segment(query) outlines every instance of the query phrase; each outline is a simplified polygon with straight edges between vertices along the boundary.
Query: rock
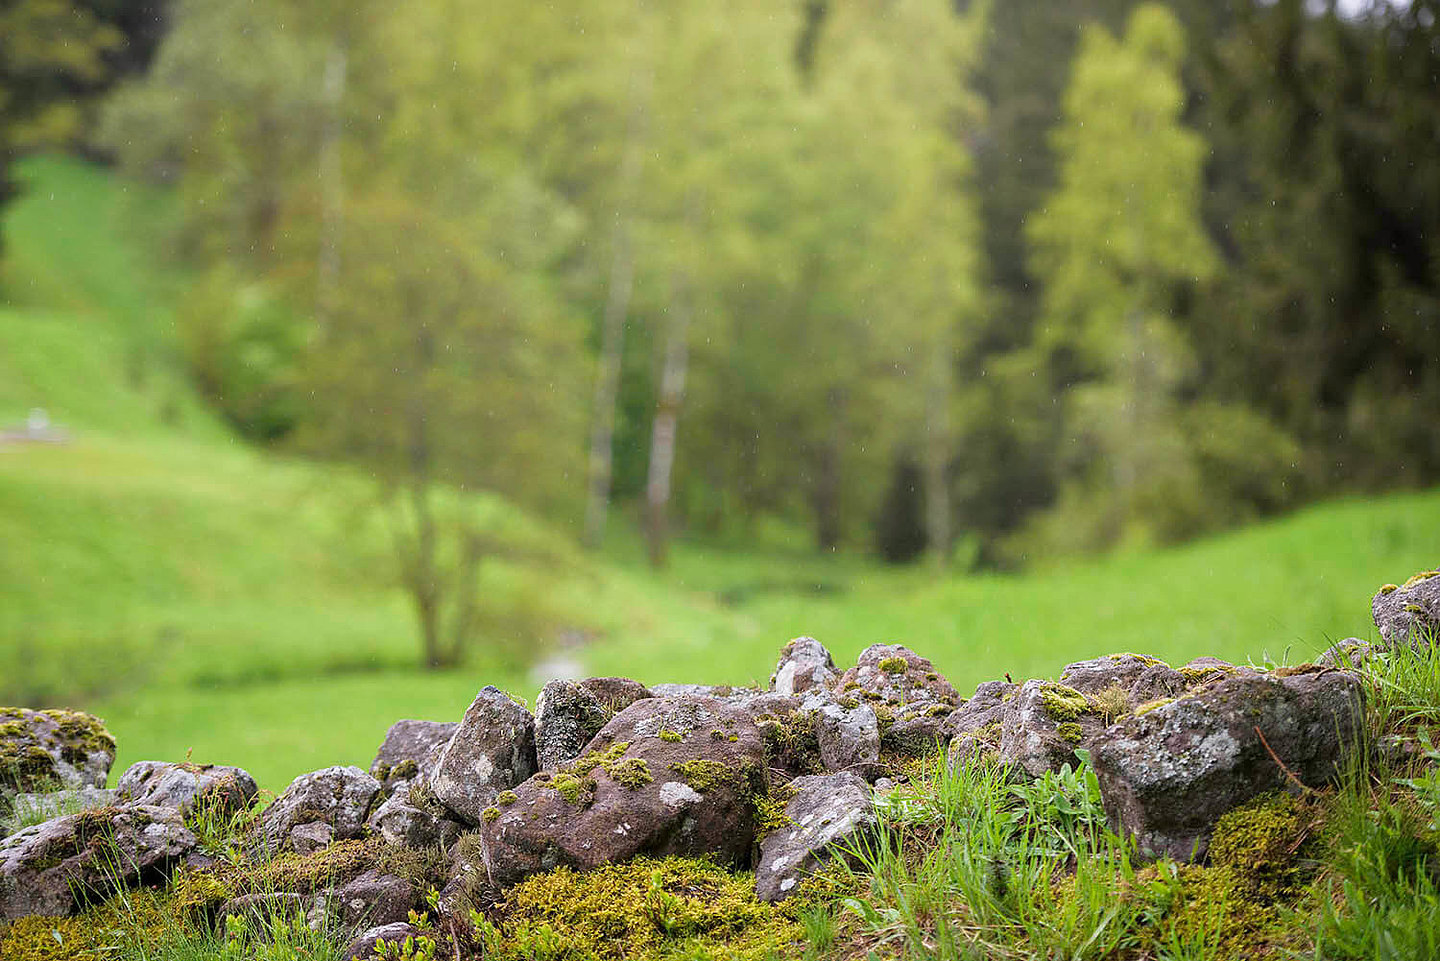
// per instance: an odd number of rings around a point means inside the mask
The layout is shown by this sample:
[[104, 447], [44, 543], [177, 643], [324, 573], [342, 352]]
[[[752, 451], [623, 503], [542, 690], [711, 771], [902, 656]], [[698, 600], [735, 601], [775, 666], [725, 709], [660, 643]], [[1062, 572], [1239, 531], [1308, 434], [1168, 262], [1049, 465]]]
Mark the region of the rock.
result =
[[783, 648], [775, 671], [770, 678], [769, 688], [772, 692], [788, 695], [801, 694], [813, 688], [832, 688], [839, 676], [829, 651], [818, 641], [809, 637], [800, 637], [791, 641]]
[[900, 645], [872, 645], [863, 651], [857, 660], [856, 666], [846, 671], [837, 682], [837, 689], [842, 696], [853, 693], [863, 699], [899, 704], [921, 701], [947, 704], [958, 706], [961, 698], [948, 681], [937, 672], [929, 660]]
[[998, 761], [1032, 778], [1042, 777], [1047, 771], [1058, 771], [1065, 765], [1080, 766], [1075, 750], [1081, 747], [1090, 748], [1106, 725], [1105, 719], [1093, 709], [1086, 697], [1071, 687], [1041, 680], [1030, 680], [1021, 685], [1014, 699], [1008, 703], [1009, 711], [1002, 721], [997, 753]]
[[312, 825], [320, 823], [330, 827], [330, 840], [352, 839], [362, 835], [371, 808], [381, 789], [379, 782], [356, 766], [334, 766], [298, 776], [283, 793], [261, 813], [255, 829], [269, 850], [277, 851], [287, 848], [298, 849], [292, 842], [292, 834], [301, 847], [309, 848], [326, 835]]
[[881, 740], [877, 715], [868, 704], [860, 703], [847, 708], [833, 700], [820, 706], [815, 716], [815, 729], [820, 759], [827, 771], [841, 771], [853, 766], [873, 763], [879, 760]]
[[0, 842], [0, 919], [11, 920], [31, 914], [68, 915], [77, 909], [77, 894], [106, 895], [116, 888], [163, 877], [198, 843], [176, 810], [166, 807], [135, 805], [108, 807], [62, 817], [22, 830]]
[[289, 833], [289, 845], [298, 855], [307, 856], [329, 846], [335, 839], [335, 828], [324, 821], [313, 821], [296, 825]]
[[566, 761], [573, 759], [613, 715], [595, 696], [573, 681], [555, 680], [545, 684], [536, 701], [535, 734], [537, 765], [541, 770], [553, 770]]
[[225, 901], [220, 908], [218, 916], [222, 919], [230, 915], [244, 918], [261, 931], [267, 929], [272, 919], [278, 917], [285, 918], [307, 914], [313, 906], [314, 899], [294, 892], [277, 891], [273, 892], [259, 892], [240, 895]]
[[773, 831], [761, 841], [755, 882], [757, 897], [773, 903], [792, 895], [804, 877], [818, 869], [827, 858], [835, 855], [835, 845], [855, 840], [861, 834], [874, 830], [878, 824], [870, 786], [854, 773], [842, 772], [828, 775], [798, 777], [789, 784], [796, 793], [786, 805], [785, 814], [792, 824]]
[[979, 684], [974, 696], [950, 714], [944, 722], [943, 732], [951, 738], [947, 762], [952, 768], [975, 755], [997, 751], [1004, 721], [1009, 717], [1012, 711], [1011, 703], [1018, 694], [1019, 685], [1003, 681], [990, 681]]
[[[16, 795], [12, 801], [12, 812], [8, 822], [14, 824], [26, 823], [36, 824], [69, 814], [110, 806], [116, 802], [116, 790], [90, 787], [77, 788], [41, 793], [25, 793]], [[4, 836], [4, 825], [0, 822], [0, 837]]]
[[8, 798], [17, 793], [43, 793], [57, 787], [75, 789], [86, 787], [103, 788], [115, 757], [116, 743], [99, 719], [83, 712], [63, 710], [34, 711], [21, 708], [2, 708], [0, 712], [0, 798]]
[[[1107, 694], [1114, 698], [1116, 710], [1111, 712], [1113, 716], [1118, 716], [1133, 707], [1162, 697], [1173, 697], [1183, 692], [1190, 683], [1185, 675], [1156, 658], [1128, 653], [1121, 653], [1070, 664], [1062, 672], [1059, 683], [1088, 695], [1104, 699]], [[1124, 692], [1123, 705], [1117, 692]]]
[[418, 908], [419, 900], [412, 885], [402, 878], [372, 870], [364, 873], [334, 891], [333, 898], [343, 923], [353, 929], [359, 929], [362, 924], [368, 927], [387, 925], [407, 921], [410, 910]]
[[1378, 650], [1368, 642], [1352, 637], [1337, 642], [1320, 655], [1315, 662], [1318, 666], [1357, 671], [1363, 669], [1366, 660]]
[[481, 823], [481, 813], [499, 793], [522, 782], [537, 771], [534, 719], [528, 710], [493, 686], [487, 686], [478, 693], [451, 739], [442, 750], [429, 785], [438, 799], [464, 823], [475, 826]]
[[394, 788], [403, 782], [408, 782], [431, 775], [439, 752], [450, 739], [459, 726], [459, 722], [442, 722], [423, 720], [403, 719], [391, 724], [368, 772], [388, 787]]
[[373, 812], [367, 822], [367, 827], [392, 844], [401, 844], [415, 848], [439, 847], [447, 850], [464, 830], [464, 826], [448, 817], [448, 810], [431, 798], [431, 803], [415, 804], [416, 786], [412, 786], [391, 796]]
[[767, 789], [765, 743], [747, 709], [717, 699], [681, 696], [641, 699], [616, 715], [587, 747], [587, 754], [554, 773], [541, 772], [502, 797], [486, 815], [474, 842], [464, 838], [457, 849], [456, 878], [473, 873], [495, 885], [508, 885], [524, 877], [565, 864], [582, 870], [640, 855], [708, 856], [724, 866], [747, 865], [755, 829], [752, 799]]
[[236, 767], [153, 761], [141, 761], [130, 766], [120, 777], [116, 789], [121, 800], [130, 803], [172, 807], [186, 817], [199, 806], [206, 805], [223, 817], [248, 809], [258, 792], [255, 781], [245, 770]]
[[731, 702], [743, 702], [763, 693], [760, 689], [727, 685], [715, 685], [664, 683], [650, 686], [651, 693], [658, 697], [702, 697]]
[[618, 677], [590, 677], [577, 682], [580, 686], [594, 695], [610, 710], [616, 713], [638, 700], [656, 696], [651, 690], [639, 682], [628, 678]]
[[1307, 786], [1318, 787], [1340, 772], [1361, 736], [1363, 693], [1359, 679], [1352, 673], [1309, 666], [1266, 673], [1244, 673], [1215, 682], [1142, 714], [1125, 717], [1107, 731], [1092, 750], [1092, 762], [1111, 822], [1135, 836], [1144, 854], [1181, 859], [1204, 856], [1212, 830], [1222, 814], [1265, 792], [1290, 786], [1287, 774], [1271, 755], [1271, 751]]
[[347, 948], [345, 956], [348, 961], [373, 958], [377, 952], [377, 945], [381, 942], [393, 945], [402, 945], [407, 938], [418, 937], [423, 933], [417, 927], [408, 923], [393, 923], [372, 928], [359, 935]]
[[1414, 575], [1402, 585], [1386, 585], [1372, 598], [1372, 616], [1381, 636], [1383, 648], [1394, 648], [1405, 644], [1434, 643], [1440, 639], [1440, 571], [1428, 571]]

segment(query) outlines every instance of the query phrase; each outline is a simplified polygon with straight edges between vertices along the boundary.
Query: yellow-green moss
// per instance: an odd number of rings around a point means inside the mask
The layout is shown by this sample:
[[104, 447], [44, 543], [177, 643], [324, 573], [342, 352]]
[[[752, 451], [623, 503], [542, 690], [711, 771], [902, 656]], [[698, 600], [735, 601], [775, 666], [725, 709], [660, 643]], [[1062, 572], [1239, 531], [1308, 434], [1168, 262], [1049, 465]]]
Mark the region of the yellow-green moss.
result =
[[418, 765], [416, 761], [412, 759], [405, 759], [393, 765], [388, 773], [391, 778], [398, 780], [410, 780], [416, 777], [418, 773]]
[[1090, 699], [1090, 706], [1093, 712], [1098, 714], [1108, 722], [1129, 712], [1130, 706], [1130, 700], [1128, 692], [1118, 684], [1112, 684], [1093, 695]]
[[1194, 684], [1232, 675], [1236, 672], [1233, 667], [1223, 667], [1218, 665], [1208, 666], [1192, 666], [1186, 665], [1177, 669], [1187, 684]]
[[1428, 579], [1440, 576], [1440, 570], [1430, 570], [1417, 573], [1411, 576], [1401, 587], [1407, 589]]
[[1378, 593], [1382, 595], [1387, 595], [1400, 589], [1399, 586], [1393, 583], [1388, 583], [1381, 586]]
[[1092, 709], [1090, 703], [1082, 693], [1072, 687], [1048, 682], [1040, 686], [1040, 697], [1042, 708], [1048, 716], [1058, 721], [1075, 721], [1081, 714], [1089, 713]]
[[490, 806], [482, 810], [481, 815], [482, 821], [488, 824], [497, 821], [501, 814], [500, 808], [496, 806]]
[[113, 756], [116, 750], [116, 740], [96, 717], [82, 712], [53, 709], [38, 712], [56, 723], [58, 735], [62, 742], [62, 757], [69, 763], [79, 763], [87, 755], [97, 753], [107, 753]]
[[390, 845], [381, 838], [338, 841], [307, 856], [286, 852], [260, 864], [221, 866], [217, 877], [237, 894], [280, 891], [308, 894], [322, 888], [341, 885], [369, 870], [404, 878], [418, 888], [441, 879], [444, 869], [443, 854], [437, 851], [424, 851], [402, 845]]
[[772, 832], [795, 824], [786, 813], [786, 806], [796, 793], [795, 789], [788, 784], [774, 789], [768, 794], [758, 794], [752, 799], [755, 813], [757, 840]]
[[551, 779], [548, 786], [556, 791], [566, 803], [578, 806], [585, 806], [592, 800], [596, 782], [593, 778], [587, 776], [579, 777], [565, 771], [559, 771]]
[[735, 780], [737, 776], [736, 770], [724, 763], [703, 759], [698, 759], [689, 761], [672, 763], [669, 768], [678, 773], [685, 782], [697, 791], [703, 793]]
[[1294, 856], [1305, 836], [1306, 823], [1295, 799], [1285, 792], [1274, 792], [1261, 796], [1225, 814], [1218, 822], [1210, 842], [1209, 857], [1212, 865], [1230, 869], [1261, 899], [1274, 899], [1297, 884], [1300, 860]]
[[1284, 904], [1256, 897], [1243, 878], [1231, 868], [1187, 865], [1177, 869], [1180, 882], [1180, 896], [1162, 922], [1162, 930], [1183, 942], [1194, 942], [1204, 937], [1208, 950], [1205, 957], [1226, 958], [1271, 957], [1279, 949], [1293, 949], [1301, 946], [1305, 935], [1290, 923]]
[[755, 723], [762, 737], [770, 766], [782, 769], [795, 770], [805, 773], [818, 773], [824, 768], [820, 761], [815, 712], [798, 711], [790, 714], [760, 716]]
[[640, 758], [628, 758], [614, 764], [606, 769], [614, 781], [630, 789], [636, 789], [646, 784], [652, 783], [653, 779], [647, 762]]
[[1173, 702], [1173, 698], [1164, 697], [1156, 699], [1142, 704], [1135, 709], [1134, 713], [1137, 717], [1148, 713]]
[[510, 889], [488, 960], [517, 961], [545, 954], [545, 946], [558, 945], [567, 961], [721, 957], [741, 961], [800, 956], [804, 941], [793, 901], [771, 907], [754, 896], [752, 876], [731, 873], [705, 860], [670, 858], [662, 860], [639, 859], [582, 873], [563, 868], [529, 879]]
[[506, 790], [499, 793], [496, 798], [496, 805], [503, 807], [507, 807], [514, 804], [518, 801], [518, 795], [512, 790]]
[[667, 742], [676, 743], [683, 741], [683, 735], [679, 732], [663, 729], [656, 735], [662, 740]]
[[904, 674], [908, 668], [908, 663], [904, 657], [898, 656], [892, 656], [881, 659], [878, 663], [877, 666], [880, 671], [887, 674], [895, 675]]
[[1118, 662], [1130, 658], [1137, 660], [1148, 666], [1163, 665], [1165, 662], [1158, 657], [1130, 652], [1124, 652], [1108, 655], [1108, 659]]
[[164, 895], [143, 888], [122, 893], [73, 917], [28, 916], [0, 928], [0, 959], [7, 961], [99, 961], [115, 957], [154, 956], [156, 947], [175, 927], [172, 905]]
[[1078, 744], [1082, 738], [1083, 734], [1083, 728], [1078, 723], [1072, 722], [1065, 722], [1057, 725], [1056, 730], [1057, 735], [1063, 740], [1071, 744]]

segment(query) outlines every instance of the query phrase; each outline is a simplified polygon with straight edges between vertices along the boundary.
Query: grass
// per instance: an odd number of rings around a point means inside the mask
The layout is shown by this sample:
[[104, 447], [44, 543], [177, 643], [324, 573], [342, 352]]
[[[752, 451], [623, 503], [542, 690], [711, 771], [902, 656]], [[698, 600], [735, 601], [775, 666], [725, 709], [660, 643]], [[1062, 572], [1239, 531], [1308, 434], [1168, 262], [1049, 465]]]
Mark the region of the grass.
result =
[[131, 238], [164, 232], [168, 200], [79, 161], [42, 157], [21, 167], [30, 192], [6, 212], [7, 251], [0, 319], [0, 426], [43, 406], [74, 435], [70, 445], [0, 447], [0, 701], [84, 707], [103, 715], [120, 742], [116, 773], [136, 759], [193, 759], [245, 766], [267, 790], [279, 791], [296, 773], [335, 763], [367, 764], [387, 725], [399, 717], [458, 718], [479, 687], [492, 682], [531, 700], [542, 679], [529, 674], [528, 660], [577, 636], [589, 642], [574, 654], [589, 672], [660, 681], [765, 683], [782, 643], [801, 633], [819, 637], [843, 666], [871, 642], [901, 642], [930, 657], [964, 694], [988, 678], [1055, 676], [1067, 661], [1132, 649], [1180, 663], [1198, 655], [1305, 659], [1344, 635], [1372, 635], [1364, 599], [1380, 584], [1433, 566], [1440, 537], [1440, 491], [1322, 504], [1283, 519], [1174, 550], [1142, 552], [1021, 576], [937, 576], [925, 569], [892, 569], [858, 556], [822, 558], [777, 547], [748, 552], [680, 542], [663, 574], [647, 570], [636, 533], [617, 523], [606, 555], [584, 556], [565, 530], [528, 519], [494, 499], [471, 498], [472, 506], [520, 541], [542, 542], [553, 559], [545, 564], [489, 561], [482, 578], [489, 616], [481, 643], [463, 669], [442, 675], [417, 671], [418, 645], [407, 600], [386, 581], [384, 547], [364, 507], [364, 477], [237, 442], [187, 385], [178, 361], [170, 306], [186, 278], [158, 267], [156, 253]]

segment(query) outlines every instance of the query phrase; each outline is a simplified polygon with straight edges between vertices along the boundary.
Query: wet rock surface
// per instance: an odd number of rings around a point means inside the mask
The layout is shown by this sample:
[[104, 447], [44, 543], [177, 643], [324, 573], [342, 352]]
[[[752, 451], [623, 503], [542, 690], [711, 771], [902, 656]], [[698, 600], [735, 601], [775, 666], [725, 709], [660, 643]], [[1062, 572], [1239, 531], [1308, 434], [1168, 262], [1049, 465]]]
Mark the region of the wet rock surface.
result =
[[77, 897], [88, 893], [103, 896], [115, 888], [162, 877], [198, 844], [176, 809], [165, 807], [131, 805], [107, 807], [62, 817], [22, 830], [0, 842], [0, 919], [11, 920], [31, 914], [66, 915], [77, 909]]
[[782, 651], [776, 668], [770, 679], [769, 688], [772, 692], [787, 695], [801, 694], [814, 688], [832, 689], [839, 677], [830, 652], [819, 641], [809, 637], [800, 637], [789, 642]]
[[1114, 825], [1135, 836], [1143, 853], [1185, 860], [1204, 856], [1213, 827], [1224, 813], [1267, 791], [1287, 788], [1292, 776], [1307, 787], [1319, 787], [1338, 774], [1359, 742], [1363, 694], [1359, 679], [1352, 673], [1311, 666], [1265, 674], [1247, 673], [1219, 680], [1145, 713], [1120, 719], [1093, 748], [1092, 759], [1106, 809]]
[[835, 688], [840, 695], [852, 694], [862, 699], [900, 705], [924, 701], [958, 706], [961, 699], [949, 682], [938, 673], [930, 661], [901, 645], [872, 645], [861, 653], [855, 666], [847, 670], [836, 683]]
[[579, 681], [558, 680], [547, 683], [537, 698], [535, 717], [535, 736], [538, 767], [543, 770], [551, 770], [579, 755], [585, 746], [616, 713], [638, 700], [654, 696], [650, 690], [636, 682], [621, 678], [593, 678]]
[[426, 720], [402, 719], [391, 725], [370, 766], [369, 773], [390, 788], [418, 779], [428, 778], [432, 773], [440, 752], [460, 726], [458, 722], [442, 722]]
[[878, 823], [870, 784], [854, 773], [842, 772], [835, 774], [795, 778], [789, 786], [795, 793], [785, 806], [785, 816], [790, 823], [769, 833], [760, 842], [755, 884], [757, 896], [766, 901], [777, 901], [793, 895], [804, 878], [815, 871], [828, 859], [842, 854], [839, 846], [854, 842], [862, 835], [875, 829]]
[[437, 798], [463, 823], [474, 826], [481, 823], [481, 815], [499, 793], [522, 782], [537, 771], [534, 718], [526, 708], [495, 687], [487, 686], [478, 693], [451, 739], [441, 751], [429, 785]]

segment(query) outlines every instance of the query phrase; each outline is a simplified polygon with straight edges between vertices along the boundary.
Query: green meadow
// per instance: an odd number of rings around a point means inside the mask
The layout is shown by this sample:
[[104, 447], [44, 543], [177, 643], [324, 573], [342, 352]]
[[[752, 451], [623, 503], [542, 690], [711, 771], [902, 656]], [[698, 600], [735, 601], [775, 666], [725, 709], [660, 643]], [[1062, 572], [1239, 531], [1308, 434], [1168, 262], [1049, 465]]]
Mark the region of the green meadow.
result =
[[164, 225], [167, 199], [77, 160], [41, 159], [25, 165], [26, 196], [6, 210], [7, 258], [0, 304], [0, 430], [41, 406], [71, 436], [68, 444], [0, 446], [0, 701], [81, 707], [104, 717], [120, 743], [116, 771], [141, 758], [216, 760], [246, 767], [272, 792], [303, 771], [335, 763], [367, 764], [386, 727], [398, 717], [459, 718], [478, 687], [490, 682], [530, 699], [543, 681], [531, 672], [535, 657], [562, 652], [596, 674], [623, 674], [651, 682], [764, 683], [780, 645], [799, 633], [822, 639], [842, 663], [873, 642], [900, 642], [931, 658], [963, 693], [987, 678], [1056, 675], [1067, 661], [1129, 649], [1180, 662], [1207, 653], [1233, 660], [1304, 660], [1346, 635], [1369, 636], [1368, 598], [1380, 584], [1435, 565], [1440, 533], [1440, 491], [1332, 502], [1181, 548], [1131, 553], [1014, 576], [939, 576], [925, 567], [891, 568], [858, 556], [825, 559], [775, 546], [745, 552], [682, 540], [663, 574], [648, 570], [637, 534], [617, 515], [606, 554], [583, 554], [570, 531], [535, 521], [495, 498], [466, 496], [517, 551], [484, 566], [485, 640], [455, 672], [423, 673], [412, 613], [388, 580], [384, 538], [368, 506], [366, 477], [284, 451], [258, 449], [238, 441], [192, 390], [183, 373], [172, 311], [186, 278], [157, 269], [134, 239], [138, 224]]

